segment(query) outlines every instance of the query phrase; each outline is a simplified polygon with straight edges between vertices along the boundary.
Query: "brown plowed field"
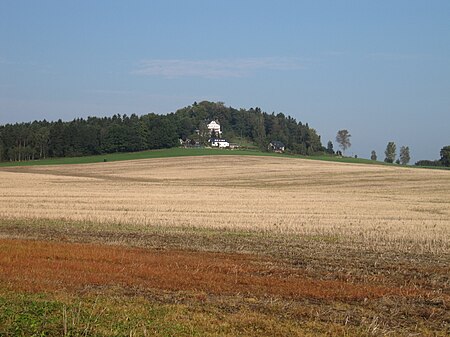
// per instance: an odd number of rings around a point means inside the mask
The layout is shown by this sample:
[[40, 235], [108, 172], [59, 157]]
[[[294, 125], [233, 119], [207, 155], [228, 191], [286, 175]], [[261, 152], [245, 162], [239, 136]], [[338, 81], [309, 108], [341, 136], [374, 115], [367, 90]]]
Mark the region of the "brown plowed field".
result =
[[302, 270], [278, 267], [269, 261], [250, 255], [178, 251], [155, 251], [142, 249], [100, 245], [48, 242], [24, 240], [4, 240], [0, 241], [0, 280], [13, 288], [29, 291], [68, 290], [74, 291], [95, 286], [117, 286], [131, 288], [203, 292], [220, 295], [230, 295], [243, 294], [251, 296], [271, 296], [295, 299], [305, 298], [355, 300], [391, 295], [406, 296], [425, 295], [426, 293], [410, 288], [392, 288], [360, 283], [354, 284], [342, 281], [310, 279], [304, 276]]

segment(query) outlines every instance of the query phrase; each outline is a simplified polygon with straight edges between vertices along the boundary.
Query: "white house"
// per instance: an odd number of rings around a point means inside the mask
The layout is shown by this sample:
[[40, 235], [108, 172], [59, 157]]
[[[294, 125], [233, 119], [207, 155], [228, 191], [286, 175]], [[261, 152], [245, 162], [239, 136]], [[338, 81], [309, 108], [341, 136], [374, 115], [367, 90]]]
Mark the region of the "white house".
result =
[[214, 131], [216, 135], [221, 135], [222, 133], [221, 129], [220, 124], [213, 120], [207, 126], [209, 132], [211, 135], [213, 131]]
[[230, 147], [230, 143], [228, 142], [224, 139], [215, 139], [215, 138], [210, 140], [211, 144], [211, 146], [215, 147], [224, 148]]

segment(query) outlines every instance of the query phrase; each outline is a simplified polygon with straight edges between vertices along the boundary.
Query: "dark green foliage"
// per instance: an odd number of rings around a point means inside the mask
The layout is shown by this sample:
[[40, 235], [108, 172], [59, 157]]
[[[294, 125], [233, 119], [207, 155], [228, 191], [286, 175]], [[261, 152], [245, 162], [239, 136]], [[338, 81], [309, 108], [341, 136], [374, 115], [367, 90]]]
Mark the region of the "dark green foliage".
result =
[[376, 151], [372, 150], [371, 155], [371, 160], [376, 161], [377, 160], [377, 156]]
[[420, 160], [415, 163], [416, 166], [421, 166], [442, 167], [450, 167], [450, 145], [448, 146], [444, 146], [440, 151], [440, 156], [441, 156], [440, 160]]
[[111, 117], [100, 118], [92, 117], [65, 122], [59, 120], [55, 122], [37, 121], [31, 123], [9, 124], [0, 126], [0, 161], [23, 161], [56, 157], [70, 157], [122, 152], [132, 152], [153, 149], [171, 148], [179, 145], [179, 139], [190, 139], [205, 144], [210, 136], [206, 131], [206, 125], [212, 120], [217, 120], [221, 125], [225, 137], [229, 139], [240, 138], [256, 144], [261, 150], [266, 150], [270, 140], [282, 141], [290, 152], [303, 155], [310, 155], [323, 151], [320, 137], [315, 130], [289, 116], [282, 114], [269, 114], [258, 108], [246, 110], [227, 107], [221, 102], [216, 103], [204, 101], [181, 109], [173, 113], [165, 115], [147, 114], [140, 117], [134, 114], [130, 116], [117, 114]]
[[409, 147], [407, 146], [402, 146], [400, 149], [400, 156], [399, 160], [402, 165], [406, 165], [409, 163], [410, 159], [410, 154]]
[[423, 166], [438, 167], [443, 166], [441, 161], [439, 160], [420, 160], [415, 163], [416, 166]]
[[389, 142], [387, 145], [385, 152], [385, 160], [383, 160], [387, 163], [394, 163], [396, 155], [396, 146], [394, 142]]
[[333, 144], [332, 141], [328, 141], [326, 152], [329, 154], [334, 154]]
[[172, 114], [167, 116], [163, 116], [152, 114], [141, 117], [143, 118], [147, 133], [147, 148], [151, 149], [170, 148], [176, 146], [178, 143], [179, 136], [177, 132], [176, 122], [177, 123], [176, 117]]
[[441, 158], [440, 161], [443, 166], [450, 167], [450, 145], [448, 146], [446, 146], [441, 149], [440, 154]]

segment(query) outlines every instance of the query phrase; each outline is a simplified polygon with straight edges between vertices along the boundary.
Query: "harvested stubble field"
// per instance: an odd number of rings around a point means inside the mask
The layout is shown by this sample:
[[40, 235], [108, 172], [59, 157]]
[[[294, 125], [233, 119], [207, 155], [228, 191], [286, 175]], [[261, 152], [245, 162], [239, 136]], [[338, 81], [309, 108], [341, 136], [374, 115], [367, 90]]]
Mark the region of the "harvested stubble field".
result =
[[[12, 314], [0, 314], [0, 335], [29, 334], [46, 330], [48, 334], [87, 335], [300, 335], [415, 335], [444, 336], [450, 333], [449, 301], [450, 249], [450, 171], [336, 163], [287, 158], [223, 156], [156, 159], [79, 165], [0, 168], [0, 308]], [[46, 312], [36, 317], [23, 313], [32, 305]], [[23, 315], [38, 322], [31, 329]], [[78, 303], [86, 308], [84, 315], [76, 312]], [[97, 311], [97, 302], [109, 308]]]

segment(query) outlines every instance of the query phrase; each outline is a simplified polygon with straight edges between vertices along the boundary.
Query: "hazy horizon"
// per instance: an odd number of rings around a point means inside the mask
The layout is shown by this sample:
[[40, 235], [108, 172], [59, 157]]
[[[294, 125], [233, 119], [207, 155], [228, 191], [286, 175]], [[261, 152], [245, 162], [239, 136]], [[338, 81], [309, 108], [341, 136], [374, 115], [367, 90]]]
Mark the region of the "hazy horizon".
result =
[[368, 158], [372, 149], [377, 152], [379, 160], [383, 160], [386, 143], [394, 141], [398, 150], [403, 145], [411, 147], [411, 164], [420, 159], [438, 159], [440, 148], [450, 144], [450, 18], [450, 3], [446, 1], [379, 1], [375, 2], [291, 1], [229, 1], [220, 3], [208, 1], [134, 1], [130, 3], [115, 1], [79, 1], [71, 3], [44, 0], [39, 2], [19, 1], [0, 3], [0, 124], [38, 120], [70, 120], [80, 117], [122, 114], [168, 113], [201, 100], [220, 101], [235, 108], [259, 107], [266, 112], [284, 113], [315, 128], [320, 135], [324, 146], [331, 140], [336, 148], [335, 136], [338, 129], [348, 129], [352, 136], [348, 154]]

